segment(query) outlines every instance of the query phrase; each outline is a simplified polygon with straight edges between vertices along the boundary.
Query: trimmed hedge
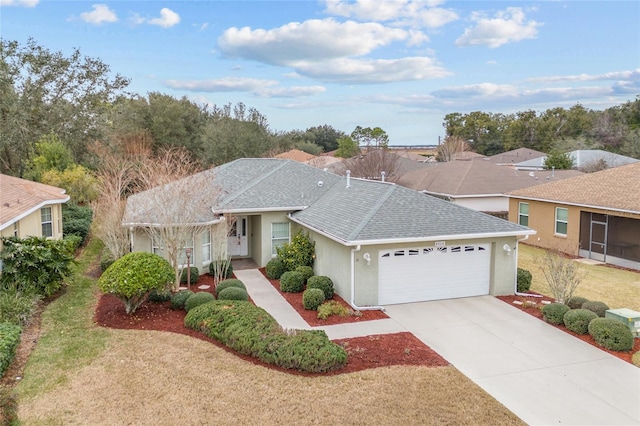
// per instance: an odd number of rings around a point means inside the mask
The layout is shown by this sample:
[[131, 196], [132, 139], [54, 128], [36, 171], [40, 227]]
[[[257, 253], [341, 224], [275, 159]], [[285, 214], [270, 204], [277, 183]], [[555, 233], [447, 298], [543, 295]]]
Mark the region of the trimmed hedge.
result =
[[572, 296], [567, 302], [566, 304], [572, 309], [581, 309], [584, 303], [589, 301], [589, 300], [583, 297], [577, 296]]
[[[197, 283], [199, 279], [199, 271], [197, 267], [192, 266], [188, 269], [190, 269], [190, 275], [189, 277], [190, 281], [189, 285], [190, 283], [192, 285]], [[187, 268], [183, 268], [181, 272], [180, 281], [181, 284], [186, 284], [187, 282], [188, 274], [188, 270]]]
[[189, 290], [185, 290], [174, 294], [171, 298], [171, 308], [175, 310], [184, 309], [186, 300], [192, 295], [195, 294], [191, 291]]
[[246, 290], [242, 288], [236, 287], [229, 287], [222, 289], [219, 293], [217, 297], [218, 300], [236, 300], [245, 301], [249, 300], [249, 296]]
[[304, 288], [304, 279], [302, 273], [295, 271], [288, 271], [281, 275], [280, 282], [280, 288], [282, 292], [286, 292], [295, 293], [302, 292]]
[[596, 301], [588, 301], [584, 303], [583, 303], [581, 307], [583, 309], [589, 310], [597, 314], [598, 317], [600, 317], [604, 318], [606, 311], [610, 308], [604, 302]]
[[563, 320], [564, 314], [570, 310], [569, 306], [559, 303], [550, 303], [552, 304], [546, 305], [542, 308], [543, 318], [546, 321], [552, 324], [560, 325], [563, 324]]
[[317, 288], [323, 291], [326, 300], [333, 298], [334, 292], [334, 288], [332, 280], [326, 276], [312, 276], [307, 282], [307, 288]]
[[593, 337], [596, 343], [610, 350], [617, 351], [628, 351], [633, 348], [634, 338], [630, 329], [623, 323], [614, 319], [608, 318], [595, 318], [589, 323], [588, 330], [589, 334]]
[[184, 309], [188, 312], [194, 308], [198, 306], [209, 302], [215, 300], [213, 294], [206, 292], [197, 292], [188, 297], [184, 305]]
[[280, 367], [314, 373], [332, 371], [346, 366], [347, 354], [342, 347], [330, 341], [324, 331], [298, 330], [283, 331], [274, 318], [263, 309], [245, 301], [222, 301], [218, 300], [201, 305], [191, 310], [185, 317], [185, 326], [203, 333], [209, 337], [215, 339], [242, 354], [255, 357], [260, 360]]
[[168, 290], [157, 290], [153, 289], [149, 294], [147, 298], [148, 301], [156, 303], [160, 303], [171, 300], [172, 296], [172, 293]]
[[280, 259], [276, 258], [271, 260], [266, 264], [265, 268], [265, 272], [268, 278], [273, 279], [280, 279], [283, 273], [286, 272], [286, 268], [284, 264]]
[[529, 291], [531, 285], [532, 279], [532, 274], [527, 269], [517, 268], [517, 291], [520, 293], [525, 293]]
[[325, 301], [325, 294], [321, 289], [317, 288], [307, 288], [303, 293], [302, 300], [304, 308], [308, 310], [317, 310], [320, 305]]
[[594, 312], [588, 310], [582, 309], [571, 309], [564, 314], [563, 318], [563, 322], [567, 329], [581, 335], [588, 333], [588, 326], [590, 321], [598, 317]]
[[20, 337], [22, 329], [21, 327], [15, 324], [7, 323], [0, 323], [0, 377], [4, 374], [6, 370], [13, 361], [15, 356], [16, 349], [20, 341]]
[[246, 291], [246, 287], [244, 283], [240, 280], [231, 278], [232, 279], [226, 279], [217, 284], [215, 291], [216, 297], [218, 297], [220, 292], [225, 289], [230, 287], [234, 287], [242, 289]]
[[303, 276], [304, 282], [306, 283], [308, 279], [315, 275], [312, 267], [310, 266], [306, 266], [302, 265], [304, 266], [299, 266], [295, 268], [295, 271], [300, 272]]

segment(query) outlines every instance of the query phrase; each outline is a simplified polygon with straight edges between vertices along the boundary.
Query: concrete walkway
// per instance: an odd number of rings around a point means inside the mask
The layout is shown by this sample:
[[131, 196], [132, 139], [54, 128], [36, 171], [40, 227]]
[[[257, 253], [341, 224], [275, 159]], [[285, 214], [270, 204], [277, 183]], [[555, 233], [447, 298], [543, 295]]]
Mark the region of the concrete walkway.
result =
[[[321, 327], [333, 339], [409, 331], [449, 361], [459, 370], [527, 423], [534, 425], [640, 425], [640, 369], [582, 341], [490, 296], [477, 297], [387, 306], [388, 319]], [[268, 311], [286, 328], [311, 329], [306, 323], [262, 275], [258, 270], [235, 271], [236, 276], [244, 282], [254, 302]]]

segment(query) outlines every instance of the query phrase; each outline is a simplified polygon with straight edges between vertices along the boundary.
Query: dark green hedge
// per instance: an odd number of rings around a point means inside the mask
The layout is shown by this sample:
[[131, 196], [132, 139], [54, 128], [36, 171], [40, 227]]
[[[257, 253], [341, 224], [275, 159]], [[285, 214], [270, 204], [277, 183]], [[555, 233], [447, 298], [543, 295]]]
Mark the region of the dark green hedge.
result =
[[0, 377], [4, 374], [7, 369], [14, 359], [16, 349], [20, 341], [21, 327], [17, 325], [9, 323], [0, 323]]

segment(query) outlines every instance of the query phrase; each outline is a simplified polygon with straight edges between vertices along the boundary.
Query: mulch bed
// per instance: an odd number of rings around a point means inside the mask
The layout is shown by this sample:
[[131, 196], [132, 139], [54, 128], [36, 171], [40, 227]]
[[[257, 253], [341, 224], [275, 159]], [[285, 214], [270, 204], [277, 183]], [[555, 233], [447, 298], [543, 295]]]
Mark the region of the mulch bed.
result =
[[[447, 361], [410, 333], [399, 333], [335, 340], [335, 342], [343, 346], [348, 354], [348, 363], [344, 369], [321, 375], [331, 375], [349, 373], [372, 368], [399, 365], [438, 367], [450, 365]], [[190, 329], [184, 326], [185, 310], [171, 310], [169, 302], [156, 303], [148, 302], [143, 303], [134, 314], [127, 315], [123, 303], [112, 295], [105, 294], [101, 296], [97, 306], [94, 319], [97, 325], [108, 328], [165, 331], [183, 334], [207, 341], [250, 362], [287, 373], [309, 376], [319, 375], [278, 368], [272, 365], [263, 363], [253, 358], [241, 355], [199, 332]], [[326, 325], [339, 323], [364, 321], [372, 319], [387, 318], [385, 314], [379, 311], [365, 311], [362, 316], [337, 317], [337, 322], [320, 322], [316, 325]], [[206, 291], [213, 292], [213, 280], [209, 275], [203, 275], [198, 283], [190, 287], [193, 292]], [[201, 284], [211, 285], [209, 290], [196, 289]], [[302, 307], [301, 294], [297, 303]], [[315, 316], [316, 311], [306, 311]]]
[[[544, 301], [554, 302], [554, 299], [544, 296], [541, 298], [512, 295], [507, 296], [497, 296], [497, 298], [543, 321], [543, 316], [541, 310], [542, 305], [541, 302]], [[634, 338], [634, 345], [631, 351], [623, 352], [611, 351], [597, 344], [589, 334], [581, 335], [575, 333], [569, 330], [565, 327], [560, 325], [549, 324], [567, 333], [572, 335], [581, 340], [588, 343], [625, 361], [631, 363], [632, 356], [635, 352], [640, 351], [640, 338]], [[524, 302], [522, 305], [514, 304], [514, 301]]]

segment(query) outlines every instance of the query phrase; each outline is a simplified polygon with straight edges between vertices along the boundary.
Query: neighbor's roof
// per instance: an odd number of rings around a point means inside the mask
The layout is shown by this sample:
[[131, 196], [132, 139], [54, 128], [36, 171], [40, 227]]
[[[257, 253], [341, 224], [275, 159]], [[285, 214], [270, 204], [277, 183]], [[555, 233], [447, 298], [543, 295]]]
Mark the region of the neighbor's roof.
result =
[[584, 206], [588, 206], [626, 211], [634, 213], [640, 213], [640, 161], [627, 165], [613, 168], [564, 180], [515, 191], [508, 194], [513, 197], [554, 202]]
[[313, 155], [297, 149], [292, 149], [292, 150], [276, 155], [275, 158], [284, 159], [288, 159], [300, 162], [306, 162], [316, 157]]
[[502, 165], [510, 165], [546, 156], [546, 153], [527, 148], [520, 148], [494, 155], [487, 158], [487, 160], [495, 164]]
[[[606, 163], [609, 168], [617, 167], [623, 165], [629, 164], [640, 161], [638, 159], [601, 150], [577, 150], [569, 152], [569, 156], [574, 160], [574, 168], [581, 168], [598, 162], [602, 160]], [[521, 162], [515, 164], [515, 167], [528, 168], [543, 168], [547, 156], [545, 156]]]
[[573, 170], [528, 172], [501, 166], [485, 160], [480, 159], [476, 160], [458, 160], [433, 164], [427, 168], [409, 173], [399, 179], [397, 183], [408, 188], [429, 193], [453, 197], [457, 196], [501, 194], [518, 189], [529, 187], [552, 181], [556, 181], [583, 174], [582, 172]]
[[0, 230], [4, 229], [35, 211], [47, 205], [66, 203], [70, 197], [65, 194], [65, 190], [60, 188], [7, 175], [0, 174]]

